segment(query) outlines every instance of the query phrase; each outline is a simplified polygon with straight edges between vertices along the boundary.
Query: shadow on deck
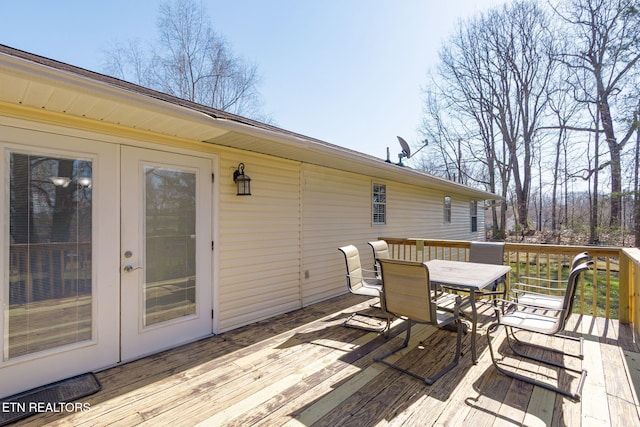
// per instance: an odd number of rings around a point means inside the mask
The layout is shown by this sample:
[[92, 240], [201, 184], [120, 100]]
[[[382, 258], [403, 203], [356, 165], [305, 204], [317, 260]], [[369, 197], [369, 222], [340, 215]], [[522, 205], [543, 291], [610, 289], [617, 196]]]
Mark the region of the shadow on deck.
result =
[[[570, 330], [585, 335], [585, 367], [588, 373], [581, 402], [575, 402], [554, 393], [499, 375], [492, 366], [485, 336], [478, 337], [479, 364], [471, 364], [470, 336], [466, 335], [463, 342], [464, 354], [457, 368], [431, 386], [373, 361], [374, 357], [399, 344], [404, 335], [404, 322], [396, 321], [388, 338], [378, 334], [340, 326], [351, 312], [362, 309], [369, 304], [352, 295], [345, 295], [239, 329], [208, 338], [97, 373], [104, 388], [98, 393], [82, 400], [91, 408], [85, 412], [41, 414], [23, 421], [23, 425], [170, 425], [289, 426], [452, 425], [640, 425], [637, 394], [640, 371], [640, 355], [629, 326], [605, 319], [573, 315]], [[454, 346], [455, 334], [420, 325], [412, 334], [412, 341], [397, 363], [427, 374], [450, 360]], [[488, 309], [483, 316], [484, 327], [492, 321]], [[514, 360], [519, 369], [539, 369]], [[553, 373], [537, 370], [539, 377]], [[497, 343], [505, 336], [496, 334]], [[571, 381], [561, 376], [559, 381]]]

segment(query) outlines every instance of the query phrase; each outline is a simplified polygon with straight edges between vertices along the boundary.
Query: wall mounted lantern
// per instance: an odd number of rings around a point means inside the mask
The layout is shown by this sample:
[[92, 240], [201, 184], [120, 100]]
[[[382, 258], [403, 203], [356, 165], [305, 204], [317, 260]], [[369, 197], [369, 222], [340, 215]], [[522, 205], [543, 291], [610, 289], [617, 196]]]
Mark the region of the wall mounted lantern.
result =
[[250, 183], [251, 179], [249, 176], [244, 174], [244, 163], [239, 163], [237, 170], [233, 173], [233, 179], [237, 186], [237, 196], [244, 196], [251, 195], [250, 187]]

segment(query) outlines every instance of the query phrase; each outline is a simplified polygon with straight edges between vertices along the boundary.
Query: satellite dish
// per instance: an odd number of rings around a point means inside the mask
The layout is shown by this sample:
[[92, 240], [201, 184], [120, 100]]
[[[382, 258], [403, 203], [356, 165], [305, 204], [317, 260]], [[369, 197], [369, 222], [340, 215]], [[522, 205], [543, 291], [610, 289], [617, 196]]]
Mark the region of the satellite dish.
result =
[[402, 149], [402, 156], [408, 159], [411, 155], [411, 151], [409, 145], [402, 137], [398, 136], [397, 137]]

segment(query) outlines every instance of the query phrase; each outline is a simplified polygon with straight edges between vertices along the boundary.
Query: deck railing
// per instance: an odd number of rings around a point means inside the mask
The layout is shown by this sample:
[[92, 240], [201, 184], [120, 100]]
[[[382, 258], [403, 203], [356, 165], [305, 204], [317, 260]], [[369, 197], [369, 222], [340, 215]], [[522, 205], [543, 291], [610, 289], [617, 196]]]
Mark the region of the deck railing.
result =
[[[640, 302], [636, 302], [640, 294], [640, 249], [631, 248], [512, 243], [505, 243], [505, 264], [512, 267], [509, 283], [519, 282], [523, 276], [529, 276], [562, 280], [567, 279], [569, 272], [569, 266], [574, 255], [586, 251], [592, 256], [595, 264], [593, 270], [584, 275], [580, 283], [574, 310], [578, 313], [619, 320], [624, 323], [634, 323], [637, 330], [640, 317]], [[424, 262], [432, 259], [467, 260], [471, 241], [419, 239], [383, 238], [389, 245], [391, 258]]]

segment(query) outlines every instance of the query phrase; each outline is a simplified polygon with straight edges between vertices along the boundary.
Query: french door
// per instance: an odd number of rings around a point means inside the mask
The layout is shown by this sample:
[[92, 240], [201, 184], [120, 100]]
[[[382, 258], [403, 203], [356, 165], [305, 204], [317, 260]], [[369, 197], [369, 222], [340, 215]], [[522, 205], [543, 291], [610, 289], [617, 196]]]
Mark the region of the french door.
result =
[[5, 218], [0, 234], [0, 257], [2, 277], [0, 284], [0, 397], [153, 353], [210, 334], [212, 330], [212, 160], [196, 153], [188, 155], [125, 146], [66, 135], [40, 132], [0, 125], [0, 189], [0, 211]]
[[210, 334], [212, 330], [212, 163], [208, 158], [124, 146], [121, 152], [121, 249], [120, 257], [121, 283], [121, 359], [125, 361], [156, 352]]
[[0, 256], [3, 277], [0, 283], [0, 328], [3, 338], [0, 342], [0, 397], [116, 363], [119, 358], [119, 296], [118, 249], [119, 206], [118, 177], [112, 174], [118, 170], [118, 146], [61, 135], [40, 133], [16, 128], [0, 127], [4, 141], [0, 141], [2, 189], [0, 211], [5, 218], [1, 234]]

